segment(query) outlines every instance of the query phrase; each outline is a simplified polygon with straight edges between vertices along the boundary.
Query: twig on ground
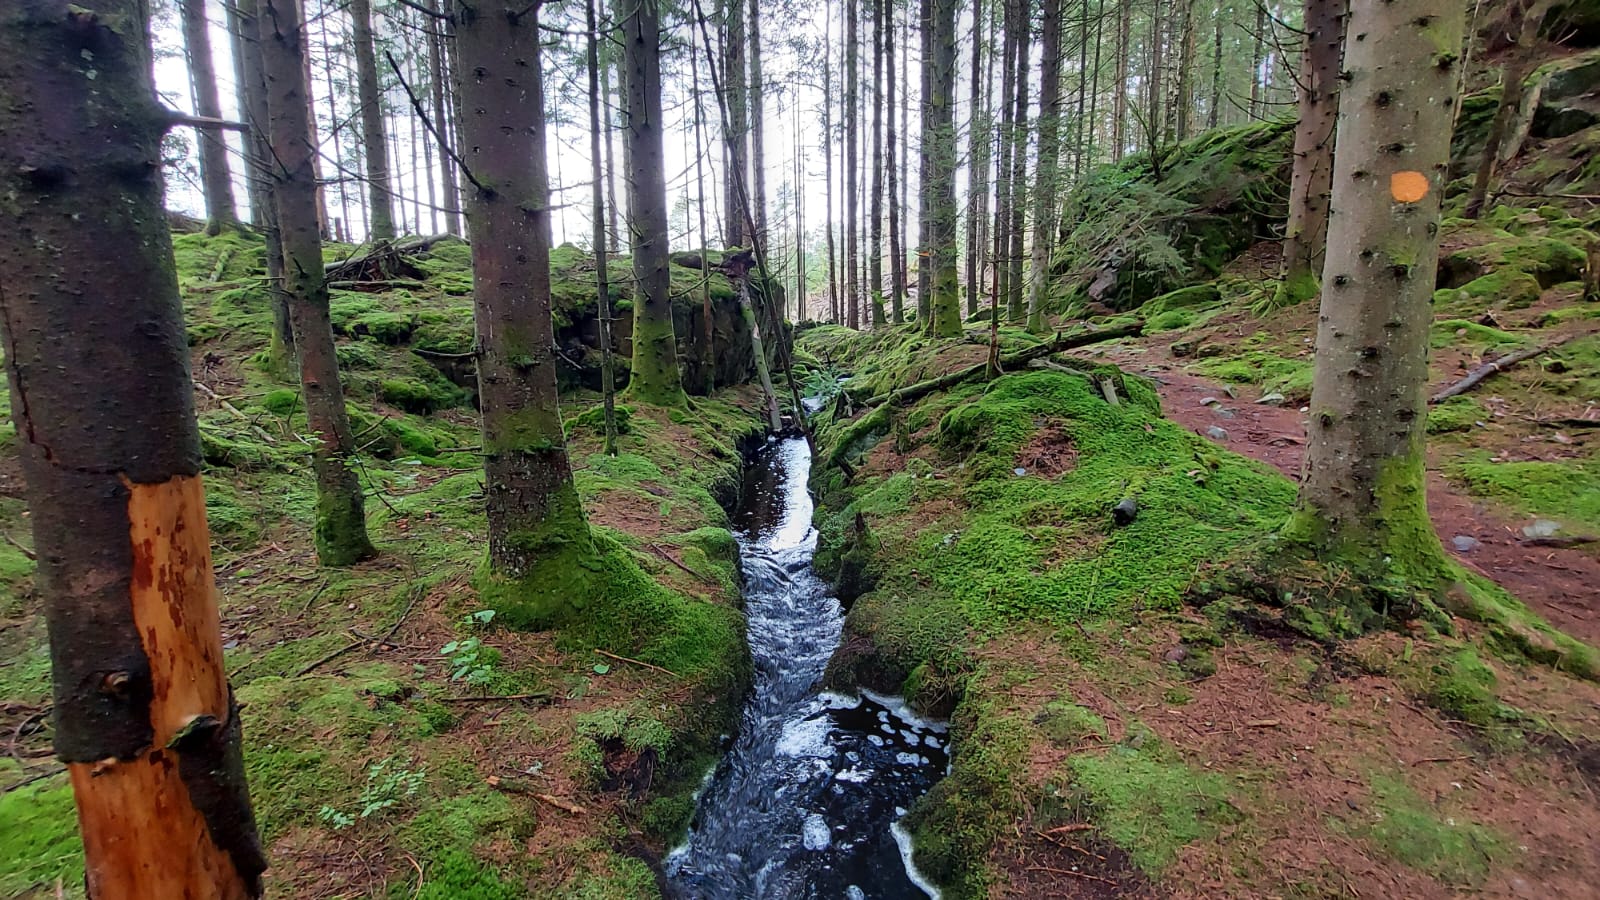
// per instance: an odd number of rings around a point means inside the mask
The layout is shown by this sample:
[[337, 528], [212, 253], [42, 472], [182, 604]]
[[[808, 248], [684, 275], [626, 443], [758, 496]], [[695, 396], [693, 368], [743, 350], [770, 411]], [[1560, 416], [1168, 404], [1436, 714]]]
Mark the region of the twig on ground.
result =
[[697, 579], [709, 584], [716, 584], [715, 580], [692, 569], [674, 558], [658, 545], [648, 543], [647, 547], [656, 555]]
[[551, 695], [547, 693], [525, 693], [521, 694], [450, 697], [437, 698], [438, 702], [447, 703], [509, 702], [535, 700], [549, 700]]
[[65, 766], [52, 766], [21, 781], [7, 786], [0, 790], [0, 794], [7, 793], [24, 787], [66, 771]]
[[588, 811], [583, 807], [549, 794], [541, 793], [533, 795], [538, 799], [550, 805], [567, 812], [578, 815], [584, 815]]
[[36, 561], [37, 557], [36, 553], [13, 538], [8, 532], [0, 531], [0, 538], [2, 538], [9, 544], [16, 548], [20, 552], [30, 561]]
[[662, 667], [639, 660], [615, 654], [599, 648], [595, 648], [595, 652], [600, 655], [619, 661], [634, 664], [666, 674], [675, 678], [678, 677], [676, 673]]

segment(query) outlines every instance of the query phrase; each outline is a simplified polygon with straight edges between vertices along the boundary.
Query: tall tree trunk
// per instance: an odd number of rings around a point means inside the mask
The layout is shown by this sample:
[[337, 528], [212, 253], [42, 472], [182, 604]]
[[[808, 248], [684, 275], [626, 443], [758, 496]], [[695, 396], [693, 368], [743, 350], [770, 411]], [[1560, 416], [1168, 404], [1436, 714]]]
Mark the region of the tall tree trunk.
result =
[[1487, 136], [1481, 159], [1465, 209], [1465, 218], [1477, 219], [1489, 204], [1488, 196], [1500, 163], [1516, 151], [1505, 146], [1526, 91], [1526, 83], [1539, 59], [1536, 50], [1539, 39], [1538, 29], [1550, 4], [1543, 2], [1535, 2], [1523, 12], [1516, 46], [1509, 49], [1501, 71], [1501, 90], [1499, 102]]
[[1018, 0], [1018, 17], [1016, 26], [1017, 72], [1014, 84], [1015, 93], [1013, 116], [1014, 144], [1011, 157], [1010, 195], [1007, 263], [1009, 270], [1006, 299], [1006, 321], [1019, 324], [1024, 322], [1026, 311], [1023, 276], [1024, 265], [1027, 155], [1028, 137], [1028, 92], [1031, 55], [1031, 36], [1032, 0]]
[[[343, 118], [340, 114], [338, 100], [341, 93], [335, 79], [335, 43], [329, 38], [329, 23], [331, 16], [326, 2], [322, 2], [314, 14], [308, 6], [307, 13], [317, 22], [322, 70], [328, 118], [334, 125], [329, 134], [332, 146], [332, 155], [336, 167], [344, 167], [345, 157], [342, 138], [342, 126]], [[348, 194], [346, 187], [347, 179], [342, 175], [337, 181], [338, 206], [341, 216], [332, 229], [334, 239], [341, 239], [339, 224], [348, 225], [352, 222]], [[309, 43], [311, 36], [308, 30], [306, 54], [308, 60], [315, 52]], [[367, 207], [363, 199], [361, 208], [364, 212]], [[313, 128], [315, 112], [313, 108]]]
[[[456, 164], [451, 157], [454, 149], [449, 138], [451, 134], [446, 97], [449, 78], [445, 65], [441, 31], [443, 26], [435, 21], [426, 21], [423, 26], [427, 29], [427, 45], [430, 73], [430, 95], [435, 135], [438, 144], [443, 201], [444, 231], [452, 235], [460, 235], [459, 207], [461, 195], [457, 180]], [[426, 8], [435, 14], [439, 13], [438, 0], [426, 0]]]
[[724, 134], [724, 167], [725, 177], [723, 214], [724, 240], [727, 247], [742, 247], [748, 242], [736, 188], [735, 172], [743, 173], [748, 170], [748, 144], [749, 136], [746, 47], [745, 0], [723, 0], [723, 48], [722, 103], [728, 117]]
[[885, 31], [888, 20], [888, 0], [868, 0], [872, 7], [874, 56], [873, 65], [873, 98], [871, 128], [871, 176], [869, 218], [868, 264], [868, 287], [871, 300], [872, 324], [875, 329], [883, 328], [887, 320], [884, 301], [882, 263], [882, 238], [884, 191], [883, 169], [884, 165], [882, 132], [886, 95], [883, 89], [883, 70], [885, 46]]
[[1158, 153], [1162, 145], [1162, 130], [1164, 122], [1165, 73], [1164, 60], [1165, 24], [1161, 14], [1163, 0], [1152, 0], [1152, 15], [1149, 33], [1149, 41], [1146, 105], [1143, 127], [1146, 149], [1151, 156], [1153, 169], [1159, 171]]
[[252, 71], [250, 59], [255, 53], [258, 34], [254, 2], [235, 1], [227, 6], [235, 84], [235, 97], [240, 120], [248, 127], [241, 135], [243, 166], [249, 210], [249, 223], [264, 230], [271, 202], [268, 181], [258, 163], [258, 141], [266, 123], [264, 114], [257, 120], [254, 107], [257, 97], [264, 101], [264, 87], [259, 81], [259, 65]]
[[900, 140], [898, 166], [900, 226], [899, 243], [901, 250], [899, 261], [899, 283], [897, 289], [904, 305], [909, 289], [908, 257], [910, 252], [909, 231], [910, 224], [909, 181], [910, 139], [909, 130], [910, 84], [909, 80], [910, 4], [906, 3], [906, 12], [900, 23], [900, 76], [899, 81], [900, 99]]
[[1441, 548], [1426, 510], [1424, 468], [1428, 334], [1439, 236], [1438, 229], [1457, 90], [1456, 63], [1463, 36], [1464, 7], [1442, 0], [1356, 0], [1351, 5], [1344, 56], [1330, 226], [1317, 340], [1309, 442], [1297, 512], [1287, 529], [1290, 536], [1308, 543], [1320, 557], [1353, 567], [1363, 576], [1406, 579], [1436, 589], [1444, 569]]
[[[1057, 179], [1061, 101], [1060, 78], [1062, 0], [1042, 0], [1042, 45], [1038, 160], [1033, 215], [1034, 222], [1028, 297], [1027, 329], [1035, 334], [1044, 332], [1043, 306], [1047, 298], [1049, 263], [1058, 188]], [[1078, 120], [1082, 121], [1082, 94]]]
[[929, 73], [930, 92], [925, 102], [929, 109], [930, 133], [927, 139], [930, 178], [926, 191], [930, 199], [930, 234], [928, 242], [932, 273], [932, 334], [937, 337], [957, 337], [961, 332], [956, 191], [957, 141], [955, 117], [956, 63], [956, 0], [922, 0], [929, 11], [933, 54], [923, 62]]
[[828, 293], [830, 320], [836, 324], [842, 324], [840, 295], [835, 238], [833, 192], [834, 176], [833, 167], [832, 74], [832, 39], [831, 20], [832, 0], [825, 0], [825, 39], [823, 51], [823, 88], [821, 149], [824, 157], [825, 177], [825, 214]]
[[795, 322], [803, 323], [809, 320], [804, 220], [805, 170], [804, 146], [801, 139], [800, 108], [797, 100], [792, 103], [793, 124], [792, 122], [795, 152], [793, 177], [795, 188], [794, 232], [796, 263], [796, 289]]
[[[1090, 82], [1087, 55], [1090, 19], [1088, 0], [1079, 0], [1079, 45], [1077, 57], [1078, 79], [1073, 147], [1073, 180], [1076, 181], [1083, 167], [1089, 121], [1085, 114], [1090, 90]], [[1059, 92], [1059, 86], [1045, 80], [1042, 90]], [[1041, 117], [1046, 104], [1041, 94]], [[1060, 150], [1056, 149], [1055, 153], [1059, 156]], [[1059, 60], [1056, 64], [1059, 71]]]
[[977, 314], [979, 290], [983, 272], [983, 248], [979, 225], [987, 216], [987, 151], [992, 132], [984, 120], [981, 104], [983, 84], [982, 74], [983, 28], [986, 16], [982, 0], [974, 6], [969, 99], [969, 123], [968, 150], [969, 166], [966, 232], [966, 311], [969, 316]]
[[751, 149], [752, 189], [750, 198], [756, 234], [752, 242], [759, 241], [762, 247], [768, 246], [767, 217], [767, 199], [764, 138], [764, 80], [761, 55], [759, 0], [749, 0], [749, 41]]
[[[1083, 172], [1093, 165], [1098, 138], [1098, 105], [1101, 81], [1101, 60], [1103, 40], [1103, 28], [1105, 17], [1105, 0], [1097, 0], [1097, 9], [1094, 22], [1094, 49], [1090, 80], [1089, 106], [1086, 143], [1079, 155]], [[1079, 173], [1076, 164], [1074, 175], [1076, 180]]]
[[[611, 73], [618, 64], [615, 52], [601, 52], [601, 95], [606, 99], [606, 129], [604, 137], [605, 179], [607, 214], [608, 246], [620, 249], [620, 232], [618, 223], [619, 207], [615, 189], [617, 172], [614, 159], [614, 148], [617, 117], [610, 110], [620, 107], [620, 100], [613, 100]], [[607, 8], [603, 2], [597, 12], [603, 20]], [[602, 51], [612, 51], [609, 40], [598, 48]], [[618, 33], [614, 29], [608, 32], [608, 37], [614, 37]], [[709, 240], [702, 231], [703, 241], [709, 246]]]
[[1225, 17], [1220, 7], [1214, 16], [1212, 73], [1207, 118], [1207, 129], [1217, 128], [1220, 123], [1220, 112], [1223, 94], [1224, 59], [1223, 55], [1224, 39], [1223, 29]]
[[473, 227], [474, 312], [486, 481], [490, 575], [524, 582], [520, 588], [538, 593], [518, 598], [535, 605], [535, 619], [560, 618], [577, 598], [547, 593], [549, 585], [593, 555], [593, 545], [572, 478], [558, 402], [550, 296], [549, 244], [551, 235], [540, 40], [536, 5], [521, 13], [463, 6], [456, 23], [456, 56], [466, 115], [460, 126], [475, 184], [467, 202]]
[[339, 376], [330, 316], [316, 206], [315, 145], [308, 117], [307, 84], [304, 75], [305, 26], [297, 0], [260, 0], [260, 20], [263, 69], [267, 84], [274, 189], [284, 260], [287, 301], [298, 355], [303, 399], [313, 446], [312, 456], [317, 486], [315, 542], [319, 562], [332, 566], [350, 565], [376, 554], [365, 529], [363, 491], [352, 465], [355, 448]]
[[1118, 0], [1118, 28], [1115, 52], [1116, 65], [1114, 79], [1115, 90], [1113, 97], [1112, 130], [1112, 162], [1120, 162], [1126, 149], [1127, 94], [1129, 82], [1131, 47], [1131, 8], [1133, 0]]
[[931, 0], [920, 0], [919, 7], [920, 78], [919, 107], [918, 250], [918, 268], [917, 329], [927, 334], [933, 326], [932, 300], [933, 292], [933, 272], [930, 240], [932, 232], [930, 221], [931, 145], [929, 141], [932, 131], [931, 122], [932, 108], [929, 100], [933, 94], [931, 86], [933, 47], [932, 41]]
[[[601, 99], [597, 0], [586, 2], [586, 55], [589, 97], [590, 151], [592, 186], [593, 242], [595, 255], [598, 338], [602, 359], [601, 371], [605, 453], [614, 457], [618, 453], [615, 407], [615, 381], [612, 340], [612, 308], [608, 278], [608, 251], [605, 210], [605, 173], [601, 142], [607, 133], [602, 113]], [[695, 91], [697, 135], [699, 126], [699, 91]], [[705, 234], [704, 205], [701, 201], [701, 235]], [[701, 164], [697, 142], [696, 164], [698, 173]], [[708, 375], [708, 386], [715, 381]]]
[[994, 292], [990, 302], [997, 310], [1009, 295], [1010, 268], [1007, 262], [1014, 186], [1012, 160], [1016, 145], [1015, 108], [1013, 100], [1017, 75], [1017, 23], [1019, 0], [1003, 0], [1001, 89], [1000, 94], [1001, 118], [998, 134], [998, 148], [996, 174], [996, 205], [993, 229]]
[[845, 228], [845, 301], [848, 326], [860, 330], [862, 323], [859, 294], [858, 150], [859, 119], [858, 98], [858, 38], [859, 0], [845, 0], [846, 13], [844, 55], [844, 102], [845, 152], [844, 156]]
[[272, 158], [268, 135], [269, 121], [266, 80], [262, 66], [260, 31], [256, 0], [236, 0], [230, 5], [235, 16], [238, 38], [236, 59], [241, 113], [249, 126], [245, 139], [247, 169], [253, 176], [251, 193], [252, 218], [261, 229], [264, 237], [268, 293], [272, 300], [273, 324], [268, 353], [272, 367], [283, 377], [292, 372], [296, 355], [285, 287], [284, 266], [277, 212], [273, 197]]
[[392, 240], [396, 233], [392, 208], [393, 191], [384, 125], [384, 115], [378, 78], [371, 19], [370, 0], [350, 0], [349, 9], [353, 25], [353, 43], [355, 52], [357, 91], [360, 108], [366, 179], [369, 196], [369, 240]]
[[[238, 224], [233, 192], [227, 145], [222, 130], [215, 128], [199, 128], [197, 132], [203, 198], [206, 210], [206, 234], [215, 236], [224, 229]], [[221, 110], [210, 40], [205, 0], [181, 0], [182, 28], [197, 116], [221, 120]]]
[[1302, 55], [1299, 119], [1296, 125], [1287, 226], [1281, 252], [1281, 280], [1277, 295], [1278, 306], [1298, 303], [1316, 295], [1326, 244], [1335, 150], [1334, 142], [1339, 104], [1339, 79], [1344, 20], [1349, 0], [1308, 0], [1304, 3], [1305, 49]]
[[[685, 402], [678, 365], [670, 294], [668, 233], [661, 84], [659, 0], [622, 0], [617, 7], [622, 26], [625, 137], [629, 155], [627, 186], [634, 286], [634, 315], [632, 373], [628, 390], [640, 402], [673, 407]], [[733, 222], [741, 219], [737, 186], [740, 180], [730, 177]], [[740, 8], [742, 0], [730, 0], [728, 9]], [[742, 77], [742, 64], [728, 68]], [[727, 137], [732, 137], [733, 122], [730, 116]]]
[[896, 156], [897, 137], [895, 103], [897, 88], [895, 52], [895, 38], [894, 3], [885, 2], [884, 17], [885, 76], [886, 82], [884, 105], [887, 114], [885, 136], [889, 241], [890, 267], [890, 321], [897, 326], [904, 323], [905, 254], [901, 233], [899, 179]]
[[1259, 0], [1256, 11], [1251, 67], [1250, 117], [1254, 121], [1264, 117], [1265, 88], [1261, 71], [1265, 57], [1265, 36], [1268, 24], [1267, 8], [1264, 0]]
[[105, 900], [171, 897], [234, 900], [259, 896], [265, 867], [242, 768], [239, 712], [226, 679], [201, 476], [200, 446], [178, 286], [162, 202], [161, 143], [166, 116], [155, 102], [147, 47], [148, 5], [134, 0], [105, 0], [92, 12], [59, 0], [19, 0], [0, 17], [0, 187], [0, 254], [8, 263], [0, 295], [0, 331], [34, 540], [51, 656], [55, 753], [66, 765], [77, 808], [88, 895]]
[[1190, 135], [1191, 120], [1190, 116], [1193, 102], [1193, 62], [1195, 54], [1193, 0], [1179, 0], [1180, 6], [1176, 21], [1178, 29], [1178, 55], [1176, 97], [1173, 107], [1175, 114], [1175, 141], [1185, 141]]

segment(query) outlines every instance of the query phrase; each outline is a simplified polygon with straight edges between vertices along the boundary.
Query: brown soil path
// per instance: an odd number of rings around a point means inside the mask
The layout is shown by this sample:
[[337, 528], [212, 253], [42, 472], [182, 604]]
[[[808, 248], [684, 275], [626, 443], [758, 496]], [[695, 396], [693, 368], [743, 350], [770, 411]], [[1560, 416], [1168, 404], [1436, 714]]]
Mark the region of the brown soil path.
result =
[[[1519, 539], [1526, 517], [1513, 517], [1459, 491], [1435, 470], [1429, 471], [1428, 507], [1444, 546], [1464, 564], [1500, 584], [1557, 627], [1593, 645], [1600, 646], [1600, 549], [1533, 547]], [[1166, 416], [1205, 437], [1212, 426], [1223, 428], [1227, 437], [1219, 441], [1233, 451], [1266, 462], [1298, 481], [1305, 449], [1306, 420], [1299, 408], [1258, 404], [1244, 397], [1232, 398], [1222, 384], [1187, 373], [1164, 346], [1145, 346], [1136, 351], [1125, 349], [1107, 351], [1107, 358], [1156, 380]], [[1464, 552], [1453, 549], [1451, 540], [1460, 534], [1480, 543]], [[1217, 404], [1201, 403], [1208, 398], [1216, 398]]]

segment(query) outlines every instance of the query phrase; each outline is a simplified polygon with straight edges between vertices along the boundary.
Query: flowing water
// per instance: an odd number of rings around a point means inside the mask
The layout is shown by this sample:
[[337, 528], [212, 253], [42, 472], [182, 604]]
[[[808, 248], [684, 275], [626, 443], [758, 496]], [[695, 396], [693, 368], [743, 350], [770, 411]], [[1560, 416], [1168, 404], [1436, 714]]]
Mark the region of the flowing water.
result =
[[704, 788], [686, 844], [667, 858], [667, 872], [678, 896], [686, 898], [855, 898], [879, 900], [938, 897], [911, 866], [909, 837], [896, 824], [908, 806], [947, 771], [945, 726], [917, 718], [899, 700], [871, 695], [849, 697], [819, 691], [818, 682], [841, 637], [842, 611], [830, 588], [811, 571], [817, 533], [811, 528], [813, 504], [806, 488], [811, 456], [803, 438], [771, 440], [747, 468], [742, 507], [736, 518], [745, 581], [749, 642], [756, 673], [737, 739]]

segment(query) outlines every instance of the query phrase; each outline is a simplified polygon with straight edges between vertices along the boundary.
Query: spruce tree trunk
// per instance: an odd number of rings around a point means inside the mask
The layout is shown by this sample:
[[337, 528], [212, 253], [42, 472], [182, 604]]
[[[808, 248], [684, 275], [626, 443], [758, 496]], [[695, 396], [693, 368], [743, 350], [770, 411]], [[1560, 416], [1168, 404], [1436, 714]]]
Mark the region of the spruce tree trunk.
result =
[[1219, 8], [1214, 19], [1212, 73], [1207, 120], [1207, 129], [1214, 129], [1220, 125], [1220, 111], [1223, 94], [1222, 90], [1224, 66], [1223, 52], [1224, 40], [1223, 28], [1224, 16]]
[[873, 98], [871, 128], [871, 172], [868, 255], [868, 286], [871, 300], [872, 326], [877, 330], [885, 326], [887, 320], [884, 301], [882, 263], [882, 226], [884, 197], [882, 124], [885, 105], [885, 95], [883, 89], [884, 35], [887, 18], [887, 0], [870, 0], [873, 18]]
[[1038, 163], [1034, 201], [1034, 223], [1028, 298], [1027, 329], [1034, 334], [1044, 332], [1043, 306], [1047, 297], [1050, 252], [1058, 187], [1057, 179], [1061, 98], [1060, 84], [1061, 30], [1061, 0], [1042, 0], [1042, 47]]
[[[486, 483], [490, 573], [505, 579], [525, 579], [576, 565], [592, 555], [593, 547], [569, 467], [558, 403], [549, 271], [550, 222], [540, 39], [535, 6], [524, 14], [496, 4], [461, 7], [456, 23], [456, 56], [466, 116], [461, 123], [466, 166], [478, 184], [469, 194], [468, 214], [473, 224], [474, 320]], [[541, 596], [546, 615], [557, 615], [580, 597]]]
[[8, 265], [0, 291], [0, 330], [35, 549], [50, 646], [55, 753], [66, 766], [77, 808], [88, 894], [100, 900], [182, 897], [234, 900], [259, 896], [265, 867], [241, 763], [239, 713], [226, 679], [202, 484], [200, 444], [178, 286], [162, 201], [161, 142], [167, 120], [151, 84], [146, 3], [106, 0], [90, 11], [61, 0], [15, 0], [0, 13], [0, 222], [0, 256]]
[[[206, 234], [216, 236], [224, 229], [238, 225], [227, 147], [222, 129], [200, 127], [197, 132], [202, 190], [207, 219]], [[181, 0], [182, 29], [197, 116], [220, 120], [222, 116], [211, 47], [205, 0]]]
[[761, 53], [759, 0], [749, 0], [749, 63], [750, 75], [749, 86], [750, 106], [752, 191], [749, 197], [755, 234], [752, 240], [752, 247], [758, 242], [762, 248], [768, 247], [767, 200], [764, 142], [764, 90]]
[[[449, 137], [452, 133], [447, 112], [446, 86], [449, 78], [445, 64], [440, 31], [443, 26], [435, 21], [424, 22], [427, 33], [427, 46], [430, 74], [430, 95], [435, 138], [438, 144], [443, 199], [440, 205], [444, 207], [444, 226], [446, 234], [457, 235], [461, 233], [459, 211], [462, 198], [457, 179], [456, 164], [450, 156], [453, 148]], [[426, 8], [435, 14], [439, 13], [438, 0], [426, 0]]]
[[1013, 201], [1012, 162], [1016, 138], [1014, 97], [1017, 72], [1016, 24], [1018, 0], [1003, 0], [1001, 96], [1001, 119], [998, 134], [999, 145], [996, 172], [996, 205], [993, 228], [994, 293], [990, 301], [997, 310], [1009, 294], [1010, 268], [1007, 262], [1011, 217], [1010, 212]]
[[1118, 0], [1118, 28], [1115, 53], [1116, 63], [1114, 79], [1115, 89], [1113, 97], [1112, 130], [1112, 161], [1118, 163], [1122, 159], [1126, 146], [1127, 97], [1131, 49], [1131, 0]]
[[917, 330], [924, 333], [931, 332], [933, 320], [932, 309], [933, 281], [931, 231], [931, 204], [929, 188], [931, 177], [932, 135], [930, 98], [932, 91], [930, 80], [932, 68], [930, 64], [933, 55], [931, 11], [931, 0], [919, 0], [919, 37], [921, 52], [919, 105], [919, 156], [918, 213]]
[[859, 117], [858, 102], [858, 38], [859, 0], [845, 0], [846, 9], [844, 59], [844, 125], [845, 129], [844, 180], [845, 246], [844, 250], [846, 315], [850, 329], [860, 329], [862, 325], [859, 293], [858, 150]]
[[396, 234], [392, 206], [393, 191], [371, 20], [370, 0], [350, 0], [349, 9], [353, 25], [353, 42], [355, 54], [357, 90], [362, 130], [363, 153], [369, 201], [369, 240], [392, 240]]
[[970, 119], [968, 149], [969, 167], [968, 190], [968, 213], [966, 219], [966, 312], [968, 316], [977, 314], [979, 290], [983, 272], [983, 248], [979, 225], [987, 216], [987, 149], [992, 136], [982, 114], [981, 99], [983, 84], [982, 75], [984, 4], [979, 0], [974, 8], [969, 101]]
[[[601, 98], [597, 0], [588, 0], [585, 7], [587, 28], [586, 51], [589, 97], [590, 152], [591, 161], [593, 238], [595, 257], [598, 337], [602, 358], [601, 372], [604, 425], [604, 453], [613, 456], [618, 453], [615, 408], [615, 381], [612, 340], [612, 308], [608, 278], [609, 259], [605, 211], [605, 193], [606, 175], [601, 143], [606, 134]], [[705, 234], [704, 202], [699, 203], [701, 235]], [[699, 134], [699, 93], [696, 85], [696, 134]], [[697, 174], [701, 165], [697, 140], [696, 153]], [[707, 387], [714, 387], [714, 376], [707, 375]], [[545, 196], [548, 203], [548, 190], [546, 185]]]
[[1540, 1], [1523, 10], [1516, 45], [1508, 50], [1501, 74], [1501, 95], [1485, 143], [1480, 163], [1465, 208], [1464, 217], [1478, 219], [1489, 204], [1489, 193], [1500, 163], [1515, 153], [1515, 149], [1505, 147], [1526, 91], [1526, 83], [1538, 61], [1536, 51], [1539, 40], [1539, 25], [1544, 21], [1548, 3]]
[[956, 63], [956, 0], [924, 0], [930, 11], [933, 53], [923, 64], [928, 67], [931, 92], [926, 99], [931, 127], [930, 182], [927, 189], [930, 199], [930, 252], [932, 275], [932, 334], [937, 337], [957, 337], [961, 332], [960, 290], [958, 268], [958, 219], [955, 185], [958, 146], [955, 117]]
[[1005, 300], [1007, 321], [1016, 324], [1024, 323], [1026, 312], [1023, 277], [1025, 249], [1025, 215], [1027, 200], [1026, 180], [1027, 168], [1029, 76], [1031, 57], [1031, 30], [1032, 0], [1017, 0], [1018, 12], [1016, 41], [1017, 63], [1012, 131], [1014, 135], [1011, 163], [1007, 264], [1009, 270]]
[[1326, 244], [1335, 147], [1334, 143], [1339, 101], [1339, 73], [1348, 0], [1306, 0], [1304, 6], [1305, 50], [1302, 54], [1298, 121], [1296, 125], [1288, 220], [1281, 255], [1281, 279], [1278, 294], [1279, 305], [1293, 305], [1316, 295]]
[[825, 45], [823, 49], [823, 87], [821, 148], [824, 157], [825, 179], [825, 214], [828, 298], [830, 320], [835, 324], [842, 324], [833, 214], [833, 132], [832, 109], [833, 100], [832, 59], [831, 0], [825, 0]]
[[1179, 31], [1178, 40], [1179, 57], [1177, 71], [1176, 100], [1173, 106], [1175, 113], [1175, 139], [1181, 142], [1190, 136], [1190, 117], [1193, 100], [1192, 76], [1194, 53], [1193, 0], [1178, 0], [1181, 4], [1177, 21]]
[[238, 0], [228, 5], [230, 40], [235, 81], [235, 97], [240, 119], [248, 128], [241, 135], [242, 152], [250, 223], [264, 230], [266, 223], [265, 213], [270, 204], [268, 183], [257, 163], [257, 140], [261, 129], [265, 127], [265, 118], [256, 121], [253, 110], [254, 96], [258, 94], [264, 98], [264, 89], [257, 81], [257, 87], [252, 88], [252, 78], [259, 78], [259, 66], [252, 74], [249, 59], [255, 52], [258, 32], [254, 0]]
[[349, 565], [376, 555], [367, 535], [362, 488], [351, 464], [355, 449], [340, 381], [331, 324], [316, 203], [315, 144], [308, 119], [307, 88], [302, 61], [305, 40], [303, 20], [297, 0], [260, 0], [261, 53], [267, 88], [275, 199], [285, 268], [284, 288], [299, 362], [302, 398], [313, 445], [312, 457], [317, 486], [315, 542], [319, 563], [332, 566]]
[[239, 36], [236, 64], [240, 85], [240, 107], [250, 129], [244, 136], [248, 172], [252, 173], [251, 192], [252, 217], [263, 232], [268, 292], [272, 302], [273, 325], [269, 346], [269, 357], [274, 370], [285, 376], [292, 372], [297, 357], [285, 288], [284, 265], [277, 211], [273, 196], [275, 180], [271, 175], [273, 165], [268, 133], [269, 119], [266, 82], [263, 68], [257, 0], [235, 0], [232, 4]]
[[906, 13], [901, 22], [899, 45], [902, 51], [900, 55], [900, 140], [898, 164], [900, 226], [899, 239], [900, 246], [898, 291], [902, 298], [907, 298], [909, 289], [908, 258], [910, 253], [909, 230], [910, 209], [909, 196], [909, 160], [910, 156], [909, 113], [910, 102], [909, 73], [910, 4], [906, 3]]
[[[734, 172], [745, 173], [748, 169], [748, 98], [746, 84], [747, 63], [745, 58], [746, 30], [744, 19], [744, 0], [723, 0], [723, 44], [724, 48], [722, 86], [727, 126], [724, 130], [724, 240], [727, 247], [745, 247], [750, 237], [744, 231], [744, 219], [735, 185]], [[659, 46], [657, 41], [656, 67], [659, 72]], [[624, 73], [625, 85], [629, 76]]]
[[1265, 87], [1261, 71], [1265, 56], [1265, 37], [1268, 21], [1266, 3], [1257, 4], [1251, 64], [1250, 118], [1254, 121], [1263, 118], [1264, 114]]
[[[627, 391], [639, 401], [667, 407], [685, 403], [678, 365], [669, 284], [668, 208], [666, 199], [659, 32], [660, 28], [658, 0], [623, 0], [617, 5], [622, 28], [625, 146], [629, 149], [629, 176], [626, 180], [634, 283], [634, 326], [632, 338], [632, 373]], [[744, 218], [738, 195], [739, 179], [730, 178], [730, 218], [724, 227], [731, 229]], [[735, 120], [730, 114], [727, 137], [734, 138]], [[729, 64], [729, 72], [743, 73], [743, 67]], [[741, 0], [730, 0], [729, 9], [741, 6]]]
[[1397, 576], [1416, 583], [1441, 577], [1442, 552], [1425, 505], [1424, 458], [1428, 333], [1438, 247], [1438, 229], [1455, 104], [1465, 8], [1446, 0], [1356, 0], [1351, 5], [1344, 56], [1330, 222], [1320, 310], [1308, 449], [1297, 511], [1288, 534], [1308, 543], [1320, 557], [1350, 565], [1369, 576]]
[[894, 22], [894, 5], [889, 3], [885, 5], [884, 26], [886, 97], [884, 103], [887, 112], [885, 137], [890, 268], [890, 320], [894, 325], [904, 324], [905, 280], [905, 250], [902, 242], [900, 193], [897, 163], [897, 135], [894, 103], [897, 93]]

